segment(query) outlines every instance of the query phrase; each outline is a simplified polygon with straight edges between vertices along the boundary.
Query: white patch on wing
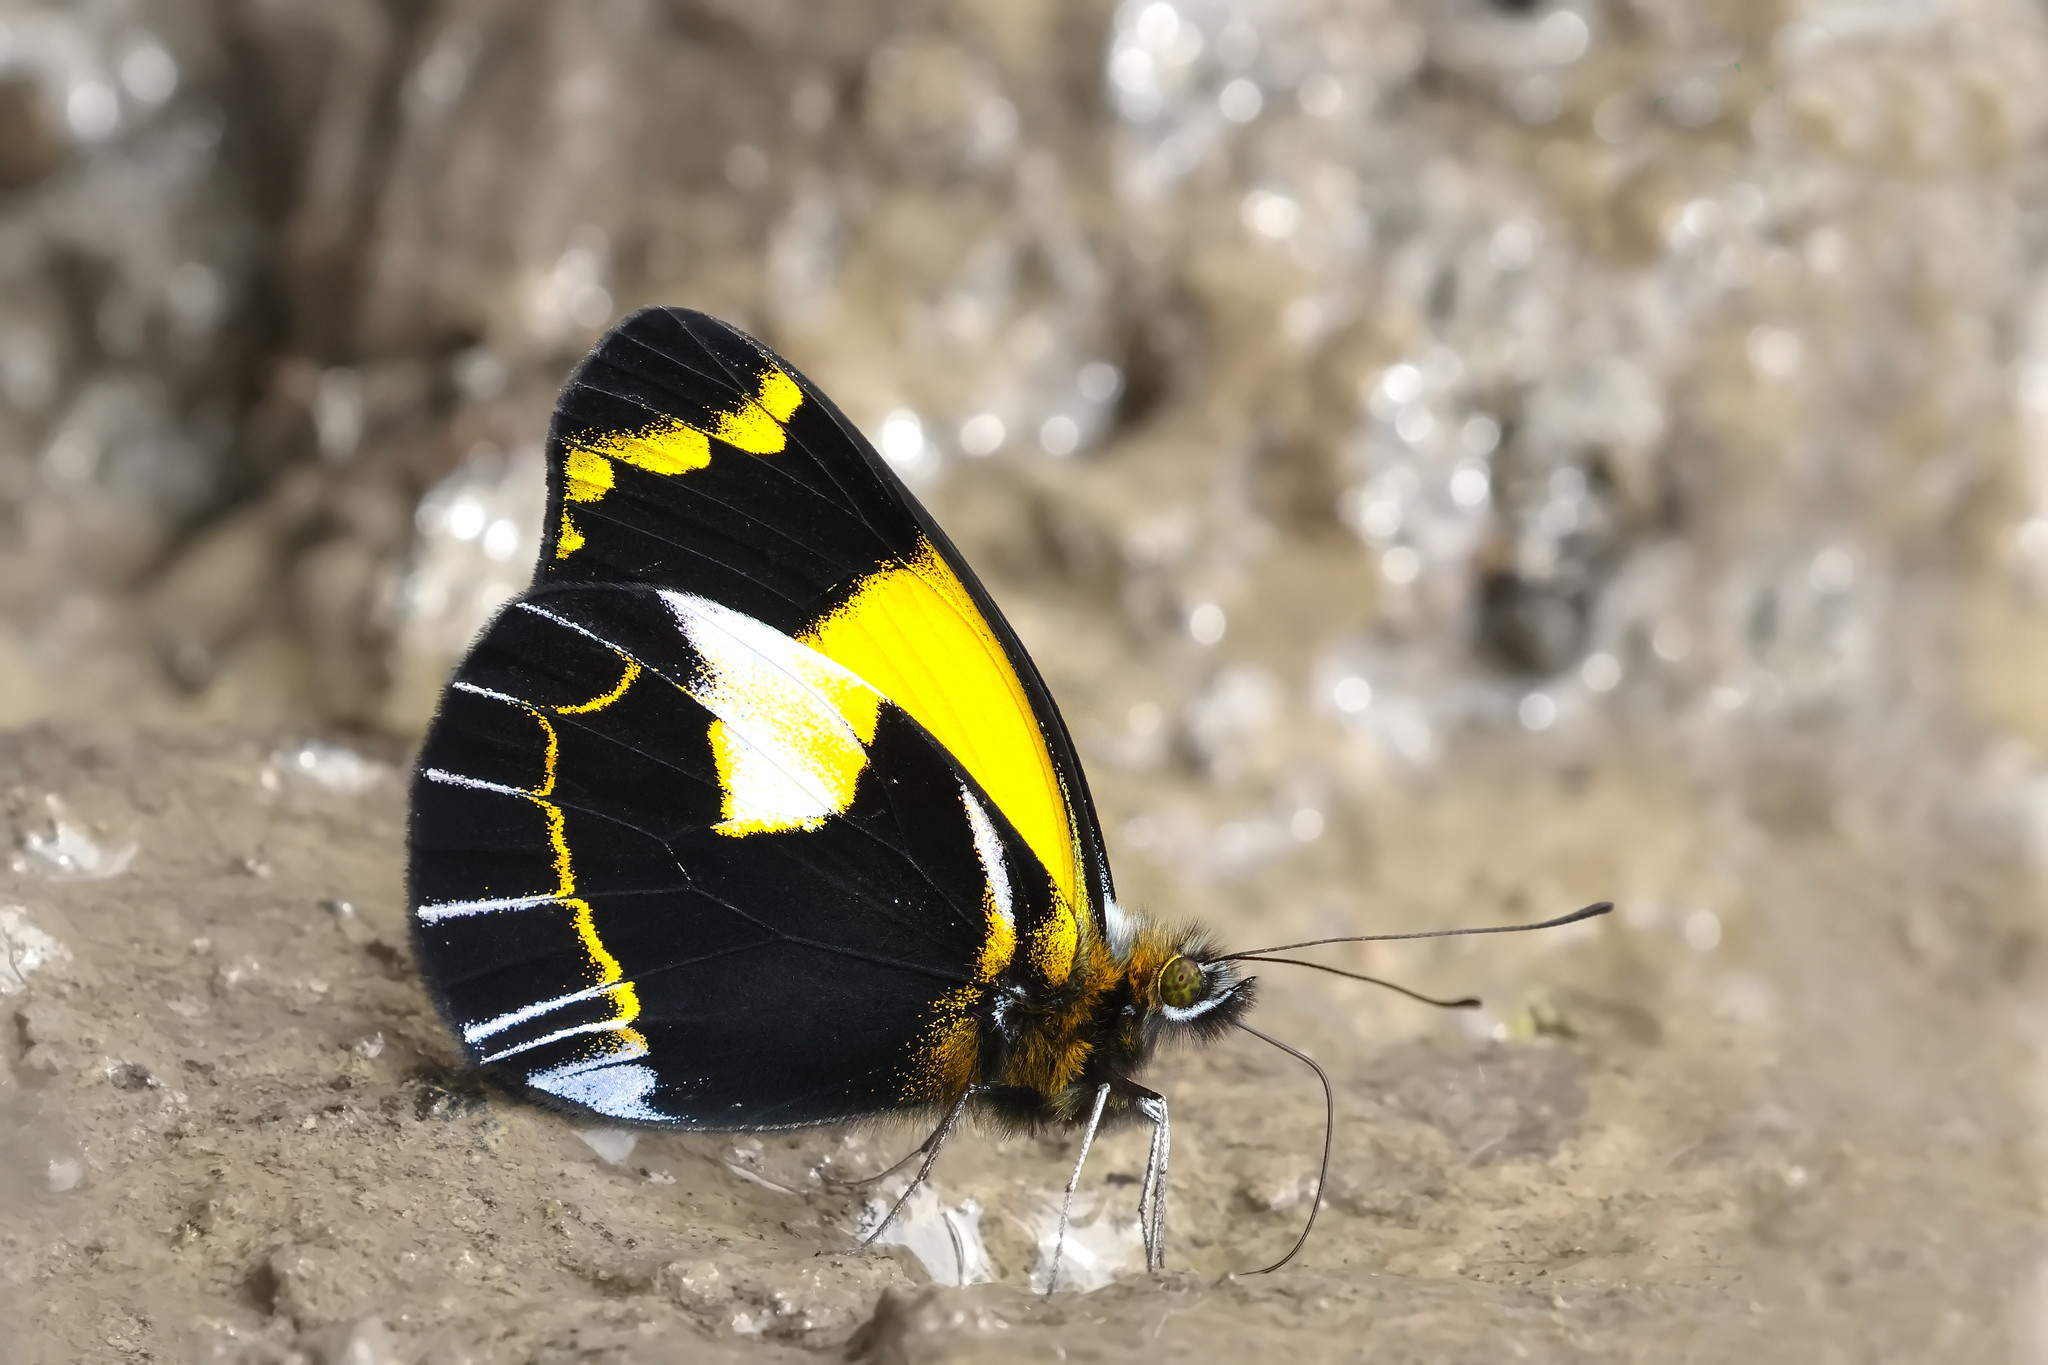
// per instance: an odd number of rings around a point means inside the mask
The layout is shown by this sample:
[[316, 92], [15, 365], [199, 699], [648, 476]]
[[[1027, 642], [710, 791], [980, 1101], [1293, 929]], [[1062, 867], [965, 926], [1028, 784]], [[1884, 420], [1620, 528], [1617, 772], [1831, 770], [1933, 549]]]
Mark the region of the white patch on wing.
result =
[[634, 1064], [634, 1059], [647, 1055], [644, 1048], [634, 1047], [597, 1059], [572, 1063], [528, 1075], [528, 1085], [613, 1118], [665, 1121], [670, 1118], [645, 1102], [657, 1084], [657, 1073], [650, 1067]]
[[814, 828], [850, 806], [883, 698], [859, 677], [811, 647], [748, 616], [701, 597], [666, 590], [661, 594], [704, 667], [686, 688], [715, 718], [710, 737], [723, 789], [724, 818], [714, 829], [732, 835]]
[[1012, 904], [1012, 890], [1000, 838], [984, 808], [964, 783], [961, 788], [962, 801], [972, 829], [976, 851], [985, 873], [994, 905], [1004, 921], [1014, 929], [1015, 922]]

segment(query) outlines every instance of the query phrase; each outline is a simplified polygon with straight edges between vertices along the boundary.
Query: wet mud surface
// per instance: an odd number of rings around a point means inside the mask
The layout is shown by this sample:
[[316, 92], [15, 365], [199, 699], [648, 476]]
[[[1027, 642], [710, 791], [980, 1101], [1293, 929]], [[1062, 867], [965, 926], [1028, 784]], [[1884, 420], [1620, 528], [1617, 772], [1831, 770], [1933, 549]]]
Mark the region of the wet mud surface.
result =
[[[1175, 1107], [1171, 1274], [1144, 1278], [1130, 1221], [1144, 1141], [1120, 1132], [1098, 1148], [1070, 1262], [1095, 1289], [1042, 1298], [1030, 1284], [1071, 1143], [967, 1133], [947, 1151], [905, 1246], [847, 1255], [866, 1197], [834, 1183], [881, 1168], [920, 1136], [896, 1126], [747, 1136], [594, 1133], [466, 1078], [410, 966], [401, 900], [403, 777], [395, 762], [326, 786], [276, 737], [28, 731], [0, 741], [18, 842], [48, 848], [56, 793], [73, 835], [134, 857], [119, 875], [85, 880], [24, 852], [5, 887], [44, 945], [6, 994], [0, 1132], [8, 1148], [0, 1245], [8, 1361], [502, 1361], [1163, 1359], [1761, 1361], [2003, 1359], [2028, 1340], [2040, 1249], [2019, 1007], [2035, 975], [2025, 879], [1992, 852], [1931, 882], [1888, 847], [1831, 834], [1773, 835], [1624, 763], [1589, 775], [1495, 755], [1455, 804], [1415, 791], [1355, 816], [1375, 852], [1354, 915], [1385, 928], [1548, 911], [1583, 889], [1721, 885], [1723, 937], [1703, 952], [1701, 921], [1639, 895], [1608, 920], [1530, 939], [1390, 948], [1345, 960], [1431, 990], [1482, 990], [1490, 1007], [1476, 1016], [1437, 1013], [1348, 982], [1268, 968], [1258, 1023], [1319, 1057], [1337, 1085], [1339, 1124], [1322, 1221], [1300, 1259], [1274, 1276], [1234, 1276], [1285, 1249], [1302, 1219], [1320, 1136], [1321, 1099], [1299, 1064], [1246, 1039], [1163, 1059], [1154, 1076]], [[1156, 862], [1124, 859], [1128, 899], [1198, 912], [1234, 943], [1324, 927], [1305, 906], [1351, 879], [1341, 824], [1253, 888], [1214, 884], [1205, 902]], [[1113, 776], [1100, 795], [1112, 816], [1130, 796]], [[979, 1254], [993, 1283], [955, 1281]]]

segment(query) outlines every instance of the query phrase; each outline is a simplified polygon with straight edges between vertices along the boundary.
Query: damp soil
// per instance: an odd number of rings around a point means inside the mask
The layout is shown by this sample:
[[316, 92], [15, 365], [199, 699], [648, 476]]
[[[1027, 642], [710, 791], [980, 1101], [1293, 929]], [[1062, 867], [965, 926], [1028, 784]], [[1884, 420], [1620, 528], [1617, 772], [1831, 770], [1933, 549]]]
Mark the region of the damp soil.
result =
[[[119, 876], [66, 880], [18, 866], [0, 895], [65, 948], [0, 998], [0, 1139], [5, 1141], [0, 1360], [26, 1362], [878, 1360], [1874, 1361], [2008, 1359], [2024, 1336], [2040, 1252], [2019, 1011], [2033, 973], [2030, 882], [1994, 855], [1931, 871], [1900, 844], [1793, 821], [1774, 834], [1638, 761], [1559, 770], [1515, 753], [1467, 752], [1456, 788], [1411, 783], [1367, 808], [1341, 811], [1307, 851], [1206, 891], [1146, 857], [1125, 858], [1125, 895], [1150, 910], [1197, 912], [1232, 943], [1326, 928], [1339, 889], [1346, 915], [1392, 928], [1556, 911], [1573, 897], [1658, 882], [1714, 896], [1715, 943], [1695, 908], [1636, 900], [1610, 919], [1545, 936], [1385, 949], [1340, 959], [1432, 990], [1485, 992], [1483, 1013], [1444, 1015], [1345, 981], [1269, 968], [1258, 1022], [1321, 1059], [1335, 1084], [1338, 1122], [1325, 1207], [1306, 1250], [1278, 1274], [1248, 1276], [1296, 1236], [1322, 1135], [1322, 1099], [1303, 1067], [1247, 1038], [1161, 1059], [1154, 1074], [1174, 1113], [1171, 1271], [1155, 1280], [1129, 1266], [1089, 1292], [1033, 1293], [1044, 1215], [1071, 1159], [1071, 1140], [966, 1134], [944, 1153], [935, 1188], [985, 1252], [993, 1282], [947, 1288], [958, 1269], [898, 1247], [848, 1254], [865, 1198], [832, 1182], [879, 1169], [920, 1136], [892, 1126], [752, 1136], [594, 1134], [466, 1076], [410, 962], [402, 901], [403, 755], [356, 793], [296, 774], [286, 737], [240, 733], [106, 734], [69, 729], [0, 737], [18, 839], [34, 831], [57, 794], [78, 831], [137, 852]], [[1135, 1200], [1142, 1135], [1121, 1132], [1091, 1162], [1081, 1221], [1103, 1249]], [[1147, 782], [1110, 769], [1097, 795], [1114, 818]]]

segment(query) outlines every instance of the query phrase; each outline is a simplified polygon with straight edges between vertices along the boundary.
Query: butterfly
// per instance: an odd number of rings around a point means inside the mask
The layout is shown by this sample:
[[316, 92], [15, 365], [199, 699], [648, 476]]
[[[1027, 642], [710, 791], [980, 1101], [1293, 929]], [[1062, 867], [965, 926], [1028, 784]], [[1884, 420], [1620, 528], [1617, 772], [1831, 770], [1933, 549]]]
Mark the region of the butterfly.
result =
[[547, 443], [548, 513], [535, 580], [476, 639], [445, 691], [415, 767], [409, 833], [411, 926], [424, 980], [471, 1061], [549, 1104], [625, 1123], [754, 1132], [900, 1114], [935, 1120], [909, 1197], [966, 1114], [1017, 1128], [1080, 1131], [1050, 1277], [1089, 1146], [1110, 1123], [1152, 1125], [1137, 1209], [1148, 1269], [1164, 1267], [1170, 1109], [1140, 1078], [1160, 1043], [1242, 1029], [1316, 1064], [1245, 1022], [1256, 988], [1240, 964], [1311, 944], [1224, 955], [1199, 928], [1169, 926], [1118, 904], [1098, 819], [1066, 725], [1033, 662], [958, 551], [850, 420], [796, 369], [739, 330], [698, 312], [650, 307], [601, 338], [562, 391]]

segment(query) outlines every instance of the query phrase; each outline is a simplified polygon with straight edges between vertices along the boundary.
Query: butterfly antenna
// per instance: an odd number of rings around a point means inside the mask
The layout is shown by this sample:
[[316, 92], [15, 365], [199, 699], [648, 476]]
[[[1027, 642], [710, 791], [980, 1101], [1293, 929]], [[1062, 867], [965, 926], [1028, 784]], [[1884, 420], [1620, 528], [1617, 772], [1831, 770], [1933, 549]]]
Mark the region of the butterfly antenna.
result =
[[1332, 1147], [1335, 1113], [1333, 1088], [1326, 1072], [1315, 1060], [1299, 1050], [1241, 1021], [1234, 1021], [1237, 1027], [1301, 1061], [1313, 1070], [1323, 1089], [1326, 1108], [1326, 1125], [1321, 1159], [1307, 1220], [1295, 1242], [1279, 1260], [1258, 1270], [1242, 1273], [1253, 1274], [1267, 1274], [1282, 1268], [1298, 1254], [1310, 1235], [1318, 1214], [1326, 1181]]
[[1251, 954], [1233, 955], [1232, 960], [1300, 966], [1382, 987], [1419, 1002], [1435, 1007], [1449, 1009], [1468, 1009], [1481, 1007], [1483, 1002], [1477, 997], [1465, 997], [1450, 999], [1433, 997], [1384, 979], [1320, 963], [1299, 959]]
[[1615, 906], [1610, 900], [1586, 906], [1569, 914], [1534, 924], [1487, 926], [1401, 933], [1346, 936], [1296, 942], [1220, 956], [1209, 961], [1231, 961], [1311, 947], [1350, 943], [1441, 938], [1459, 936], [1527, 932], [1560, 927], [1610, 913]]

